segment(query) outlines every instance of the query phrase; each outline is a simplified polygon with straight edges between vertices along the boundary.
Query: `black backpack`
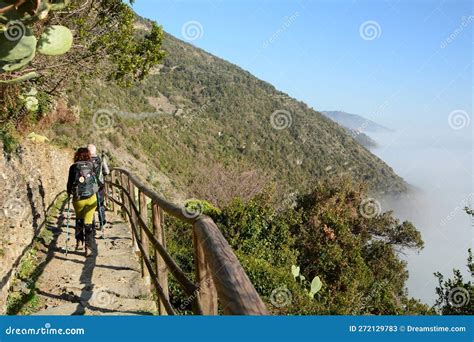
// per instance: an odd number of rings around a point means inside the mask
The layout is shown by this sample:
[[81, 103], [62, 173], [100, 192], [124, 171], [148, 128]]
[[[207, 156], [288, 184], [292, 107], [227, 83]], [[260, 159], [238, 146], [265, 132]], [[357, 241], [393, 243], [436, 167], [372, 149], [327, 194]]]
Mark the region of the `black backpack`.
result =
[[95, 174], [96, 178], [101, 186], [104, 184], [103, 174], [102, 169], [102, 161], [100, 157], [99, 156], [96, 156], [92, 157], [93, 170]]
[[73, 184], [75, 197], [79, 199], [85, 199], [90, 197], [94, 195], [98, 190], [97, 182], [94, 171], [94, 167], [93, 163], [86, 161], [75, 162], [75, 179]]

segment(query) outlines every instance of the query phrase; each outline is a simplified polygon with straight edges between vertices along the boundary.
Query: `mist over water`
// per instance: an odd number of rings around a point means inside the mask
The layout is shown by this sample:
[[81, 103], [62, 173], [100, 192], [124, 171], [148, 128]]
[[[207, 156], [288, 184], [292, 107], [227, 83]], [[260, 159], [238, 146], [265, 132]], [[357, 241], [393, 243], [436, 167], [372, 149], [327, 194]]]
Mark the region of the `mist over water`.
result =
[[408, 194], [396, 198], [388, 197], [380, 199], [383, 211], [392, 210], [398, 218], [412, 222], [421, 233], [425, 244], [424, 249], [419, 253], [407, 250], [403, 258], [408, 262], [409, 278], [407, 284], [410, 295], [432, 305], [436, 297], [435, 290], [438, 283], [433, 273], [438, 271], [451, 278], [453, 268], [460, 269], [465, 277], [470, 277], [466, 268], [467, 252], [473, 242], [471, 219], [464, 211], [464, 207], [474, 205], [474, 197], [472, 169], [472, 159], [473, 153], [471, 132], [466, 132], [469, 128], [462, 131], [447, 130], [429, 134], [417, 129], [411, 129], [390, 133], [369, 134], [380, 146], [371, 151], [383, 160], [412, 187]]

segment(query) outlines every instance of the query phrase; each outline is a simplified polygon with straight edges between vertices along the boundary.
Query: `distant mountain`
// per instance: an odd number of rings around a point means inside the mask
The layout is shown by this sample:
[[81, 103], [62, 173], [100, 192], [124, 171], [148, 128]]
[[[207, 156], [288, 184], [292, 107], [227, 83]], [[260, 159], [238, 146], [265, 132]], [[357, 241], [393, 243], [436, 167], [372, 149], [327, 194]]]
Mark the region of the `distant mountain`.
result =
[[340, 111], [322, 111], [321, 113], [346, 128], [352, 130], [365, 133], [373, 133], [388, 132], [392, 131], [392, 130], [377, 123], [361, 116]]
[[368, 149], [377, 147], [378, 145], [376, 141], [366, 134], [358, 130], [355, 130], [346, 128], [346, 131], [359, 143]]

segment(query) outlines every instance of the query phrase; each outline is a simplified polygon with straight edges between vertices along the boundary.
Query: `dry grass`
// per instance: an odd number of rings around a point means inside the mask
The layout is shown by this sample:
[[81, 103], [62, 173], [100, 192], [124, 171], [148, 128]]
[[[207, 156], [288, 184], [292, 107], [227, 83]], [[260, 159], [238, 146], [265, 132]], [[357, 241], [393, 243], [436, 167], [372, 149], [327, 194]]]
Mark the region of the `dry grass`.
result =
[[260, 170], [241, 170], [230, 167], [225, 167], [220, 164], [215, 164], [197, 172], [191, 183], [189, 189], [192, 196], [209, 201], [215, 205], [222, 207], [230, 203], [234, 198], [239, 197], [246, 201], [262, 191], [269, 182], [271, 178]]
[[64, 124], [76, 122], [76, 118], [73, 111], [68, 106], [66, 101], [61, 98], [56, 103], [52, 111], [48, 114], [39, 120], [38, 127], [40, 130], [50, 128], [53, 123], [59, 123]]

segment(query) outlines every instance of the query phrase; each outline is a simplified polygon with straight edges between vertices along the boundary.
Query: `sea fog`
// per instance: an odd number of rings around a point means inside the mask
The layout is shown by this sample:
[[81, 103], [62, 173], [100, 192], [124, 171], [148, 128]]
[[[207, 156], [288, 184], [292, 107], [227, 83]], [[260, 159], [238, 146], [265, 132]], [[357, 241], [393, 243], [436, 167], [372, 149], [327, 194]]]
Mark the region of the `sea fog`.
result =
[[466, 265], [467, 261], [467, 250], [473, 246], [473, 230], [471, 218], [464, 212], [464, 207], [474, 205], [473, 172], [473, 149], [471, 132], [453, 130], [449, 129], [435, 133], [429, 133], [413, 129], [404, 129], [397, 132], [369, 134], [380, 145], [371, 151], [383, 160], [412, 187], [409, 193], [397, 198], [391, 197], [379, 198], [383, 211], [392, 210], [399, 219], [411, 221], [421, 233], [425, 244], [424, 249], [419, 253], [408, 250], [401, 256], [408, 262], [409, 278], [407, 285], [410, 295], [432, 306], [436, 298], [435, 289], [438, 283], [433, 273], [438, 271], [451, 278], [453, 268], [460, 269], [465, 277], [470, 278]]

